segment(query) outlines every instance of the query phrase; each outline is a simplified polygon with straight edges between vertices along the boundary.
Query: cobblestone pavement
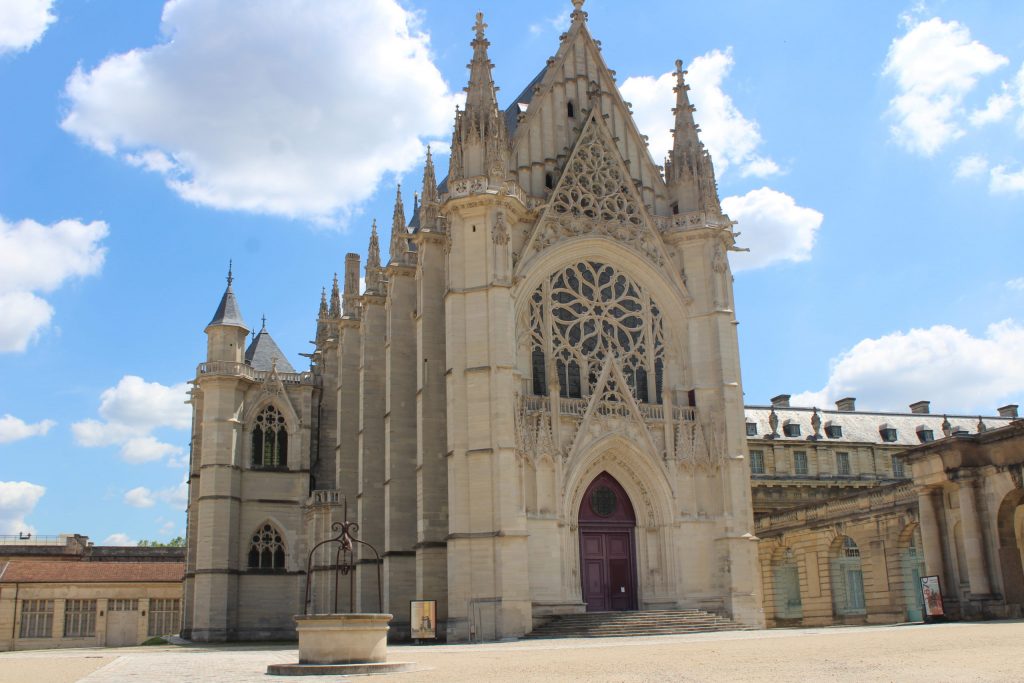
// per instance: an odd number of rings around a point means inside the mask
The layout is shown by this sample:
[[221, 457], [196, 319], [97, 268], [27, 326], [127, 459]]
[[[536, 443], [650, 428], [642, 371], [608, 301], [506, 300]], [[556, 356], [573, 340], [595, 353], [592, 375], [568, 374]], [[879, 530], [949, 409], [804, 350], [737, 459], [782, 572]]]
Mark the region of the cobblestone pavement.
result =
[[[781, 630], [635, 638], [571, 639], [446, 646], [396, 646], [389, 649], [390, 660], [416, 662], [415, 672], [374, 677], [375, 682], [508, 681], [748, 681], [828, 680], [833, 681], [1023, 681], [1024, 621], [999, 622]], [[19, 652], [0, 654], [0, 682], [19, 680], [40, 683], [56, 680], [89, 683], [198, 681], [271, 683], [282, 679], [265, 675], [267, 664], [296, 662], [298, 652], [290, 645], [221, 645]], [[297, 679], [303, 681], [343, 681], [345, 677], [320, 676]]]

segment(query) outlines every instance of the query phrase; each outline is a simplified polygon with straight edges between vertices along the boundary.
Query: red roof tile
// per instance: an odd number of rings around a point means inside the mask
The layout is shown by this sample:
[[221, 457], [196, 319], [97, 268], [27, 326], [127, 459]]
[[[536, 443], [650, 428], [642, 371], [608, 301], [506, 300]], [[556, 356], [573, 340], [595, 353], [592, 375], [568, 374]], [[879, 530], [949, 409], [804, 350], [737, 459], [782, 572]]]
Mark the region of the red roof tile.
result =
[[181, 582], [184, 574], [184, 563], [176, 562], [87, 562], [13, 560], [0, 565], [0, 583], [97, 583], [120, 582]]

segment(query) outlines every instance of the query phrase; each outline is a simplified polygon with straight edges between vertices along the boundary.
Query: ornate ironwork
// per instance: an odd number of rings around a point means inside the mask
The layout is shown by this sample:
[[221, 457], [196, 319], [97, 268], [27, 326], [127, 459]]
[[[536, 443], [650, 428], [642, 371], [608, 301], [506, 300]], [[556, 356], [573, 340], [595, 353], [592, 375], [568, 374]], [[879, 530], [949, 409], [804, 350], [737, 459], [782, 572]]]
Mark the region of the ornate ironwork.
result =
[[343, 513], [345, 521], [332, 523], [331, 527], [332, 531], [339, 531], [338, 535], [324, 540], [313, 546], [307, 560], [304, 612], [308, 616], [312, 597], [310, 580], [312, 576], [314, 555], [320, 547], [330, 544], [337, 544], [333, 566], [334, 580], [333, 613], [338, 613], [339, 587], [339, 576], [349, 576], [349, 613], [354, 613], [355, 573], [359, 565], [354, 552], [356, 544], [364, 546], [374, 553], [377, 575], [378, 613], [383, 613], [382, 580], [382, 564], [380, 555], [374, 546], [355, 537], [352, 533], [358, 531], [359, 523], [347, 521], [347, 501]]

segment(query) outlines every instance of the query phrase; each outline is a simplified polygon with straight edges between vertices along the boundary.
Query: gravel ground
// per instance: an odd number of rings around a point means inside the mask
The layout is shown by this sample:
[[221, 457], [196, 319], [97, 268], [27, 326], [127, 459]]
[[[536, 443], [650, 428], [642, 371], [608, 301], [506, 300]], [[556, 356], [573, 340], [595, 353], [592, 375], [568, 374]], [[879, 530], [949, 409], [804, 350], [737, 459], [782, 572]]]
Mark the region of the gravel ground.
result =
[[[999, 622], [780, 630], [639, 638], [573, 639], [445, 646], [397, 646], [389, 649], [390, 660], [416, 662], [418, 671], [372, 678], [382, 682], [539, 681], [825, 681], [1024, 681], [1024, 622]], [[227, 645], [20, 652], [0, 654], [0, 682], [84, 681], [88, 683], [199, 681], [235, 682], [284, 680], [264, 675], [267, 664], [297, 661], [296, 649], [286, 646], [249, 646]], [[303, 677], [302, 681], [346, 680], [338, 677]]]

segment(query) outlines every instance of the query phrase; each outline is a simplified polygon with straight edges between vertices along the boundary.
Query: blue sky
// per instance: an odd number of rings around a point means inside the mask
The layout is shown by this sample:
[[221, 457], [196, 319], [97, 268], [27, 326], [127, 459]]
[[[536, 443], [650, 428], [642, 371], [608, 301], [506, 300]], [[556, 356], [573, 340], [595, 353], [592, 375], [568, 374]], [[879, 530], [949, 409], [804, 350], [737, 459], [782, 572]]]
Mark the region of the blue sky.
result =
[[[102, 543], [181, 535], [189, 416], [183, 389], [205, 351], [204, 329], [223, 291], [228, 258], [235, 260], [236, 292], [250, 327], [266, 314], [269, 330], [297, 367], [304, 367], [320, 293], [349, 251], [364, 252], [371, 219], [389, 223], [396, 183], [403, 183], [407, 208], [418, 185], [425, 143], [432, 143], [442, 169], [455, 104], [466, 79], [474, 11], [484, 10], [501, 103], [505, 107], [555, 52], [570, 9], [569, 2], [357, 2], [182, 0], [0, 1], [0, 532], [83, 533]], [[986, 413], [1024, 398], [1024, 268], [1021, 264], [1024, 167], [1024, 6], [1019, 3], [621, 2], [589, 0], [589, 24], [660, 164], [668, 146], [673, 60], [684, 60], [704, 140], [714, 155], [721, 197], [750, 253], [733, 256], [745, 400], [760, 405], [779, 392], [812, 406], [855, 395], [861, 408], [898, 409], [925, 398], [937, 412]]]

